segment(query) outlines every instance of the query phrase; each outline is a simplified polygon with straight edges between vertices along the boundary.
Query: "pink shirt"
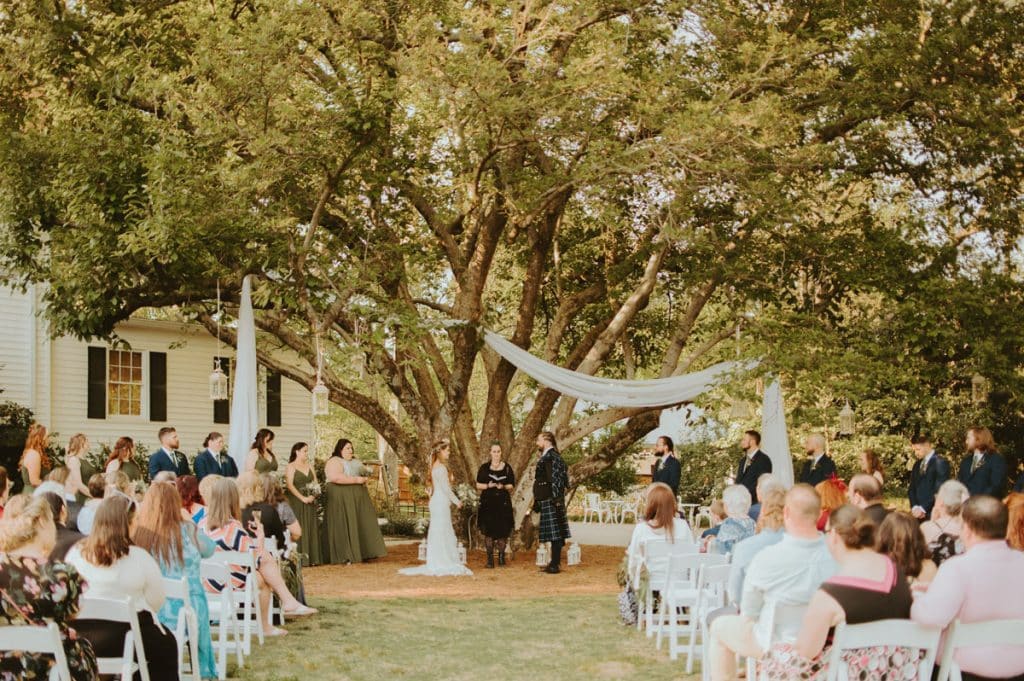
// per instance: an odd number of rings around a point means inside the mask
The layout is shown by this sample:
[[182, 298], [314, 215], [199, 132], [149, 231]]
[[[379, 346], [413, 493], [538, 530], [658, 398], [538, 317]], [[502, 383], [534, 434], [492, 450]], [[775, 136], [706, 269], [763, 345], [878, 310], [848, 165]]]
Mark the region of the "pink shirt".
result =
[[[997, 619], [1024, 619], [1024, 589], [1020, 588], [1019, 581], [1024, 572], [1024, 552], [1013, 550], [1002, 539], [978, 543], [962, 555], [951, 558], [943, 562], [927, 591], [916, 598], [911, 611], [911, 620], [927, 626], [945, 627], [958, 617], [964, 624]], [[958, 649], [954, 656], [961, 671], [992, 678], [1012, 677], [1024, 673], [1024, 647], [979, 646]]]

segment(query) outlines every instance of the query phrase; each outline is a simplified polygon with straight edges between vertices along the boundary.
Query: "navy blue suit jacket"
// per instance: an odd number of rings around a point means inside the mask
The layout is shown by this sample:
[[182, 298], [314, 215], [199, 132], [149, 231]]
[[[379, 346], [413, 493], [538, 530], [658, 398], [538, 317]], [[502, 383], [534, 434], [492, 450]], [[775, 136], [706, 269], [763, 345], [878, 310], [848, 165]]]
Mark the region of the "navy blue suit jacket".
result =
[[950, 463], [936, 453], [931, 456], [925, 470], [921, 470], [923, 460], [915, 461], [911, 474], [910, 484], [908, 490], [908, 496], [911, 507], [919, 506], [925, 510], [926, 517], [930, 517], [934, 505], [935, 495], [938, 489], [950, 476]]
[[1016, 492], [1024, 492], [1024, 473], [1021, 474], [1016, 481], [1012, 491]]
[[197, 480], [201, 480], [208, 475], [213, 474], [229, 477], [236, 478], [239, 474], [236, 463], [231, 457], [223, 454], [218, 457], [222, 460], [220, 462], [208, 449], [204, 449], [196, 458], [193, 464]]
[[836, 471], [835, 463], [829, 455], [824, 454], [819, 460], [816, 466], [812, 467], [813, 459], [808, 459], [805, 463], [799, 481], [814, 486], [830, 478]]
[[971, 496], [982, 494], [994, 496], [1000, 498], [1005, 487], [1007, 472], [1007, 465], [1003, 456], [996, 452], [985, 453], [981, 464], [975, 472], [971, 474], [971, 468], [973, 460], [973, 453], [968, 454], [960, 464], [958, 476], [958, 480], [966, 486]]
[[657, 467], [652, 477], [653, 482], [661, 482], [667, 484], [672, 490], [675, 495], [677, 495], [681, 477], [681, 465], [678, 459], [674, 455], [665, 457]]
[[171, 457], [162, 447], [150, 456], [148, 464], [148, 469], [149, 479], [153, 480], [159, 472], [166, 471], [174, 472], [179, 477], [190, 474], [190, 469], [187, 459], [183, 453], [175, 451]]
[[747, 457], [745, 453], [740, 461], [736, 479], [736, 483], [744, 486], [750, 491], [752, 503], [757, 501], [756, 490], [757, 482], [760, 476], [767, 473], [771, 473], [773, 469], [771, 459], [762, 451], [758, 449], [750, 460], [749, 467], [747, 464]]

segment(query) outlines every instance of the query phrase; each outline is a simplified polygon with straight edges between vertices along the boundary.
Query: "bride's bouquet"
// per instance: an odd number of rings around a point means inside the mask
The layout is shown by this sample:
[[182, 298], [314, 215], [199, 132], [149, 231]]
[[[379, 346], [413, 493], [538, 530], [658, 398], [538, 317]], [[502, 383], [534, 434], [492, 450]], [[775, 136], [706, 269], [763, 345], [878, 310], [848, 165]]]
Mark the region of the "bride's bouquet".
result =
[[318, 481], [313, 480], [302, 488], [302, 492], [306, 495], [316, 498], [321, 494], [322, 490], [321, 486]]
[[469, 513], [475, 512], [479, 507], [479, 497], [474, 487], [467, 483], [460, 483], [455, 490], [455, 494], [462, 504], [462, 508], [464, 512]]

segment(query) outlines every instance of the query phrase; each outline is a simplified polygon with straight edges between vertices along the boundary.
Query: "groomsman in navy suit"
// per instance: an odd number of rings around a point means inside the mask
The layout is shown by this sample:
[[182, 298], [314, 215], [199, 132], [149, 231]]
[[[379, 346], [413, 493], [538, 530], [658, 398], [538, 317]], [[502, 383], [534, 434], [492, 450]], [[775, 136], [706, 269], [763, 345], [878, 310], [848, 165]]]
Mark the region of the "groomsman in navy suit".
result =
[[161, 447], [149, 457], [148, 468], [149, 479], [153, 480], [159, 472], [166, 471], [173, 472], [179, 477], [190, 474], [189, 464], [184, 454], [177, 450], [180, 445], [178, 434], [173, 427], [162, 427], [158, 433], [158, 438], [161, 443]]
[[919, 520], [923, 521], [929, 519], [934, 505], [935, 497], [939, 487], [950, 477], [950, 465], [948, 461], [936, 454], [930, 437], [924, 434], [915, 436], [911, 440], [911, 446], [917, 459], [913, 466], [908, 493], [912, 515]]
[[210, 432], [204, 442], [204, 450], [198, 454], [194, 462], [195, 475], [198, 481], [211, 474], [219, 475], [226, 477], [237, 478], [239, 474], [236, 464], [232, 458], [223, 452], [224, 438], [219, 432]]
[[966, 442], [968, 453], [962, 461], [958, 473], [958, 480], [967, 487], [971, 496], [988, 495], [1001, 498], [1005, 486], [1007, 474], [1007, 465], [1005, 459], [996, 450], [993, 436], [988, 428], [974, 427], [968, 430]]
[[667, 484], [672, 490], [674, 495], [678, 496], [678, 492], [681, 476], [681, 464], [674, 454], [674, 444], [671, 438], [667, 436], [660, 436], [657, 440], [655, 452], [660, 459], [656, 459], [652, 473], [652, 482], [661, 482]]
[[772, 462], [768, 455], [760, 449], [761, 435], [757, 430], [747, 430], [743, 436], [740, 443], [745, 455], [740, 459], [735, 482], [747, 488], [751, 495], [751, 499], [758, 501], [757, 494], [757, 483], [761, 475], [772, 473]]
[[805, 440], [805, 448], [808, 458], [803, 468], [799, 482], [815, 486], [827, 479], [837, 472], [834, 461], [825, 451], [825, 437], [820, 434], [812, 434]]

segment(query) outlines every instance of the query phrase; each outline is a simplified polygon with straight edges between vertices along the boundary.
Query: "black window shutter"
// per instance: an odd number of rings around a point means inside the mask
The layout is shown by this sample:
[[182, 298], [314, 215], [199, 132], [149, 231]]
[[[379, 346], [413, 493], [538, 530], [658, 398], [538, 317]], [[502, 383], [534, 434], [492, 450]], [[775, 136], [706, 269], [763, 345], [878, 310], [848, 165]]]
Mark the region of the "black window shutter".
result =
[[163, 422], [167, 420], [167, 353], [149, 352], [149, 409], [151, 421]]
[[267, 415], [266, 422], [268, 427], [281, 427], [281, 375], [278, 373], [268, 373], [266, 381], [266, 401]]
[[[230, 420], [230, 402], [228, 398], [223, 400], [215, 400], [213, 403], [213, 422], [217, 424], [228, 424]], [[219, 364], [221, 369], [226, 376], [230, 376], [230, 358], [224, 357], [216, 357], [215, 359]]]
[[88, 382], [87, 405], [87, 418], [94, 419], [106, 419], [106, 392], [107, 384], [106, 379], [107, 347], [90, 347], [88, 349]]

